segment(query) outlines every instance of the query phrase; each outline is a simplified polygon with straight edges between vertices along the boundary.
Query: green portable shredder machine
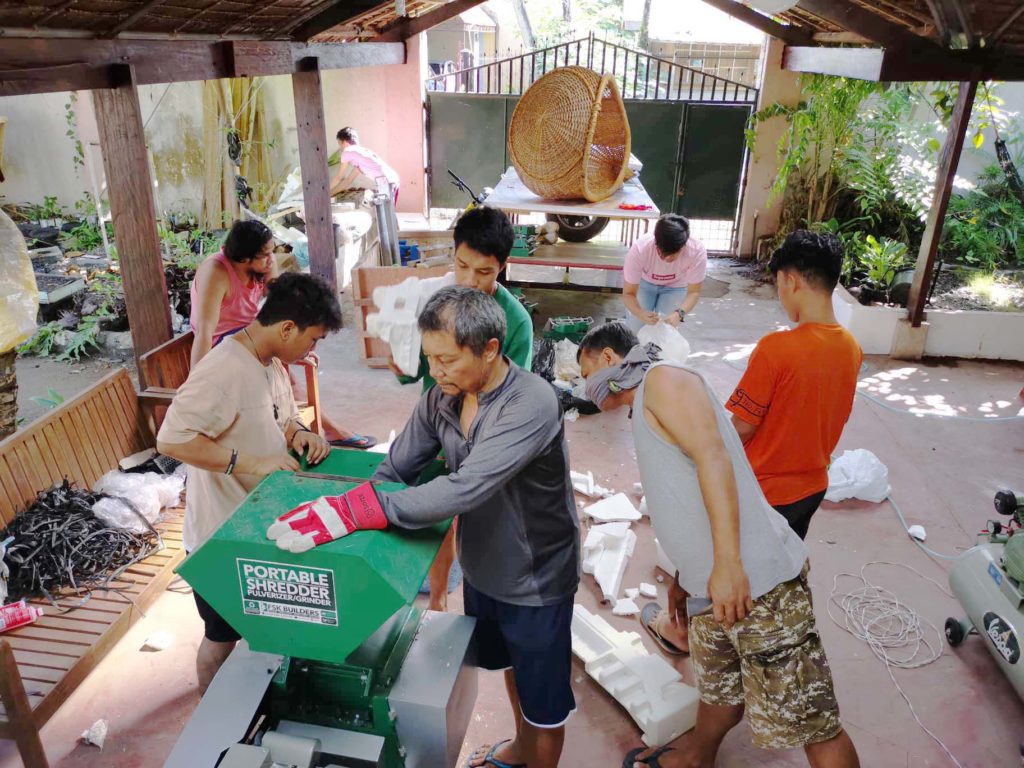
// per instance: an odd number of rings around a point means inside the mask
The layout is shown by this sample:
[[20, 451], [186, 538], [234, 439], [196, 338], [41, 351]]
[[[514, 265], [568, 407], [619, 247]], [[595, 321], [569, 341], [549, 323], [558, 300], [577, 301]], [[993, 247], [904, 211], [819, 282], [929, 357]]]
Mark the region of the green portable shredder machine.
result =
[[[279, 768], [285, 766], [304, 768], [448, 768], [456, 763], [477, 694], [477, 677], [469, 657], [474, 618], [422, 610], [412, 606], [450, 523], [419, 530], [361, 531], [297, 555], [280, 549], [266, 537], [267, 527], [281, 514], [318, 496], [344, 493], [372, 474], [384, 455], [334, 449], [322, 464], [301, 473], [277, 472], [267, 477], [205, 544], [191, 553], [177, 571], [243, 638], [213, 680], [165, 764], [165, 768]], [[381, 490], [400, 490], [404, 485], [384, 483]], [[428, 472], [439, 475], [442, 465], [438, 461]]]

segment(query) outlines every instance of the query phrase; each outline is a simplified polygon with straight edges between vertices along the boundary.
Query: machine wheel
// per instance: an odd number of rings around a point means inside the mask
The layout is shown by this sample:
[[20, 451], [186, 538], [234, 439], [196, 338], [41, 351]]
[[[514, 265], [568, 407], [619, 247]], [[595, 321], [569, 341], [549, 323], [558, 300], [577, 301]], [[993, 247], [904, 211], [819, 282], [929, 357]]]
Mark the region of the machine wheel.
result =
[[588, 241], [604, 230], [610, 219], [606, 217], [569, 215], [561, 214], [547, 214], [545, 219], [557, 223], [559, 237], [565, 241], [579, 243]]
[[945, 635], [950, 647], [957, 647], [965, 640], [966, 633], [962, 624], [959, 620], [953, 617], [948, 617], [945, 623]]

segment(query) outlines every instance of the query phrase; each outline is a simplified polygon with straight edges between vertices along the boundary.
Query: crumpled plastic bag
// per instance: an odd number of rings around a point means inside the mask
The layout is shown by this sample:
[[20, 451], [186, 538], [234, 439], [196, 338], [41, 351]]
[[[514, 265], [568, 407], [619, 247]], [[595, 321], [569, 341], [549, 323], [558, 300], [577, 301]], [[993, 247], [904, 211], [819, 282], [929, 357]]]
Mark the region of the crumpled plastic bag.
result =
[[829, 484], [825, 500], [836, 503], [852, 497], [875, 503], [879, 503], [888, 497], [891, 489], [888, 479], [888, 468], [870, 451], [865, 449], [847, 450], [832, 463], [828, 470]]
[[8, 352], [33, 334], [37, 327], [36, 319], [39, 307], [39, 295], [26, 242], [20, 231], [6, 213], [0, 210], [0, 353]]
[[94, 490], [111, 498], [100, 499], [92, 508], [93, 513], [107, 525], [142, 532], [149, 530], [138, 514], [142, 515], [150, 524], [156, 522], [163, 508], [177, 504], [184, 486], [184, 478], [177, 475], [162, 475], [155, 473], [124, 473], [115, 470], [107, 473], [95, 484]]
[[683, 335], [675, 328], [663, 321], [656, 324], [643, 326], [638, 333], [638, 338], [641, 344], [653, 343], [661, 349], [662, 359], [684, 365], [690, 353], [690, 345]]
[[555, 381], [556, 350], [555, 343], [549, 339], [543, 338], [534, 342], [534, 346], [532, 360], [532, 372], [551, 382]]
[[581, 372], [577, 357], [578, 345], [569, 339], [562, 339], [554, 343], [555, 356], [554, 367], [554, 374], [555, 378], [568, 382], [574, 381], [581, 376]]

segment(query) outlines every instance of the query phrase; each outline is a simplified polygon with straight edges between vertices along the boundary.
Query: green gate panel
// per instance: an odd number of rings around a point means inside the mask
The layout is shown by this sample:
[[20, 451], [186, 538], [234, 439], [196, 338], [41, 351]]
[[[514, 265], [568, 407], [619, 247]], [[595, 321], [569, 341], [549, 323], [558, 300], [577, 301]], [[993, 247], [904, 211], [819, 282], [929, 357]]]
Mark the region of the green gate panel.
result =
[[[510, 127], [513, 114], [520, 98], [518, 95], [513, 97], [506, 97], [505, 132], [505, 138], [504, 145], [505, 147], [503, 171], [512, 165], [508, 147], [508, 137], [510, 133]], [[489, 185], [494, 187], [494, 184]]]
[[675, 189], [680, 171], [679, 149], [683, 125], [684, 104], [678, 102], [626, 101], [625, 105], [631, 133], [632, 153], [644, 164], [640, 179], [656, 206], [663, 212], [676, 211]]
[[746, 149], [744, 131], [750, 112], [749, 106], [735, 106], [692, 104], [687, 106], [684, 135], [678, 212], [691, 218], [703, 219], [734, 220], [737, 210]]
[[505, 167], [506, 137], [506, 97], [495, 96], [431, 93], [429, 97], [429, 116], [430, 206], [438, 208], [463, 208], [470, 202], [469, 197], [451, 184], [447, 168], [459, 175], [477, 194], [483, 186], [496, 186]]

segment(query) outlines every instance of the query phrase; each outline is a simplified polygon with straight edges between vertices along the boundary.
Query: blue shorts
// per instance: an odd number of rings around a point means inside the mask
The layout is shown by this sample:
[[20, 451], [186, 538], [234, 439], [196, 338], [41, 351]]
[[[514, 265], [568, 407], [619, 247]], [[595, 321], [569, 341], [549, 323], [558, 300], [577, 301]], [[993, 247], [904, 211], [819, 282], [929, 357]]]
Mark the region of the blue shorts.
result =
[[551, 605], [538, 607], [520, 606], [496, 600], [478, 591], [466, 580], [463, 589], [465, 614], [477, 618], [475, 635], [477, 665], [488, 670], [513, 669], [523, 717], [530, 724], [540, 728], [554, 728], [562, 726], [575, 709], [575, 701], [571, 686], [571, 625], [573, 610], [573, 596]]

